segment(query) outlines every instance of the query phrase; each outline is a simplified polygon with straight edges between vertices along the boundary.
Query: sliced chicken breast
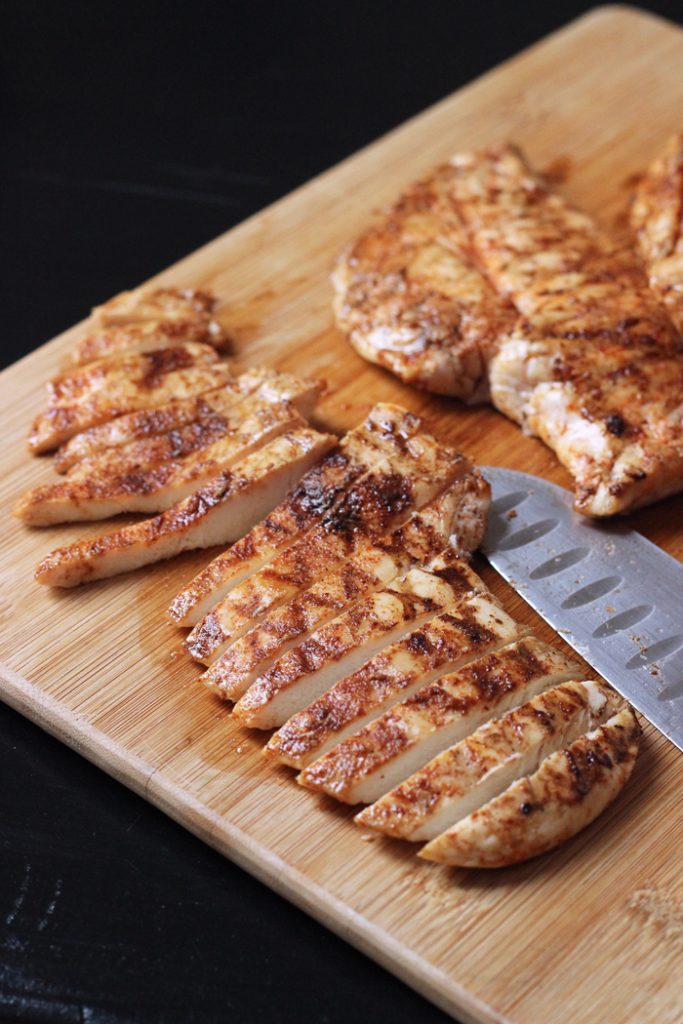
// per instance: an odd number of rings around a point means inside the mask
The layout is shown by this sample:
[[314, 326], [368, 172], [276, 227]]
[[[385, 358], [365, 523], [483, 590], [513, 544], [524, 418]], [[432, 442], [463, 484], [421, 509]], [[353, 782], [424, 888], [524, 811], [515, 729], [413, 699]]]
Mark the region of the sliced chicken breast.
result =
[[106, 450], [98, 455], [82, 459], [69, 472], [69, 480], [98, 477], [104, 474], [119, 475], [153, 467], [169, 460], [184, 458], [209, 446], [224, 438], [243, 439], [246, 455], [248, 447], [254, 448], [278, 432], [278, 424], [292, 417], [292, 409], [306, 419], [311, 413], [322, 388], [321, 382], [299, 380], [288, 375], [281, 375], [280, 383], [270, 382], [265, 392], [261, 388], [238, 401], [228, 389], [209, 393], [200, 400], [207, 411], [203, 418], [149, 438]]
[[591, 822], [613, 801], [628, 781], [638, 754], [641, 731], [635, 714], [630, 707], [625, 707], [597, 729], [577, 739], [566, 748], [549, 755], [534, 773], [515, 782], [506, 790], [425, 846], [418, 855], [428, 860], [461, 867], [488, 868], [507, 866], [547, 852], [574, 835]]
[[84, 540], [58, 549], [42, 560], [35, 573], [38, 582], [54, 586], [68, 587], [128, 571], [176, 555], [182, 551], [234, 542], [270, 511], [293, 486], [300, 477], [337, 444], [335, 437], [304, 428], [281, 435], [225, 472], [191, 496], [160, 515], [91, 540]]
[[401, 450], [422, 425], [420, 419], [397, 406], [378, 403], [360, 426], [350, 431], [341, 439], [338, 449], [303, 478], [295, 491], [249, 534], [227, 551], [216, 557], [172, 602], [167, 615], [178, 625], [194, 625], [235, 587], [266, 564], [331, 511], [354, 482], [358, 480], [374, 465], [396, 449]]
[[187, 647], [198, 657], [204, 657], [220, 645], [227, 646], [245, 633], [269, 611], [276, 609], [312, 585], [325, 571], [353, 559], [366, 540], [383, 536], [389, 529], [406, 521], [414, 511], [425, 505], [451, 481], [471, 471], [471, 466], [463, 456], [438, 444], [430, 435], [420, 434], [410, 439], [404, 449], [374, 467], [352, 487], [336, 506], [315, 526], [258, 572], [235, 588], [195, 627], [187, 641]]
[[678, 133], [669, 139], [663, 150], [643, 175], [636, 191], [631, 211], [631, 224], [636, 235], [639, 250], [644, 262], [652, 289], [665, 305], [678, 331], [683, 334], [683, 133]]
[[439, 393], [472, 400], [485, 398], [488, 392], [486, 366], [500, 339], [513, 325], [516, 315], [513, 306], [498, 294], [474, 263], [472, 249], [451, 194], [453, 167], [447, 165], [437, 168], [430, 177], [408, 187], [381, 219], [342, 253], [332, 278], [335, 291], [334, 307], [337, 323], [363, 358], [387, 368], [406, 382]]
[[321, 790], [346, 803], [372, 803], [426, 763], [441, 750], [463, 739], [484, 722], [557, 683], [576, 675], [577, 665], [535, 639], [524, 639], [514, 644], [489, 654], [454, 673], [443, 676], [399, 703], [305, 769], [299, 781], [308, 787]]
[[203, 323], [210, 318], [216, 304], [215, 296], [208, 290], [187, 288], [153, 287], [143, 285], [135, 290], [122, 292], [106, 302], [93, 308], [91, 318], [94, 324], [100, 326], [112, 326], [161, 320], [186, 322], [192, 320]]
[[458, 572], [461, 562], [456, 557], [448, 555], [436, 560], [435, 570], [413, 568], [386, 587], [360, 600], [277, 660], [270, 670], [255, 681], [247, 691], [244, 680], [236, 680], [232, 687], [215, 671], [209, 671], [203, 678], [212, 689], [218, 680], [219, 694], [232, 700], [244, 693], [234, 710], [235, 717], [251, 728], [271, 728], [281, 725], [293, 714], [308, 704], [340, 679], [352, 673], [377, 653], [440, 613], [457, 605], [464, 595], [472, 594], [470, 572]]
[[648, 503], [680, 489], [683, 476], [683, 349], [670, 320], [651, 292], [637, 256], [610, 238], [587, 216], [547, 189], [512, 146], [454, 156], [452, 193], [483, 268], [502, 295], [509, 297], [522, 315], [514, 331], [503, 339], [489, 366], [493, 404], [552, 447], [576, 480], [576, 509], [590, 515], [609, 515]]
[[488, 652], [499, 649], [529, 631], [509, 617], [489, 593], [464, 598], [457, 608], [436, 617], [377, 655], [356, 671], [338, 682], [325, 693], [289, 719], [271, 738], [265, 750], [267, 756], [297, 768], [302, 768], [319, 758], [338, 743], [376, 719], [385, 711], [443, 675], [458, 669]]
[[203, 423], [214, 418], [255, 392], [265, 381], [269, 371], [260, 369], [248, 371], [233, 379], [231, 367], [226, 363], [219, 363], [211, 368], [216, 377], [207, 390], [185, 399], [173, 399], [161, 405], [122, 415], [75, 435], [55, 453], [54, 462], [58, 472], [65, 473], [82, 460], [96, 457], [111, 449], [119, 448], [168, 434], [196, 423]]
[[[430, 562], [451, 543], [460, 509], [462, 490], [459, 481], [386, 538], [365, 544], [359, 554], [281, 607], [269, 613], [256, 625], [211, 662], [213, 669], [203, 677], [210, 688], [239, 696], [261, 675], [267, 672], [283, 654], [304, 640], [343, 611], [387, 584], [408, 570]], [[433, 571], [438, 571], [450, 584], [474, 591], [484, 586], [464, 560], [456, 563], [448, 555], [428, 567]], [[483, 534], [488, 494], [487, 487], [480, 511], [478, 536], [468, 535], [466, 539], [475, 547]]]
[[61, 522], [89, 521], [107, 518], [123, 513], [155, 513], [170, 509], [269, 441], [281, 434], [305, 427], [307, 421], [288, 403], [281, 403], [247, 417], [239, 428], [187, 457], [163, 462], [148, 469], [131, 468], [129, 472], [116, 474], [116, 466], [104, 469], [96, 475], [81, 475], [31, 489], [16, 505], [14, 513], [31, 526], [43, 526]]
[[152, 320], [145, 322], [109, 327], [100, 327], [87, 334], [76, 343], [73, 350], [73, 362], [77, 365], [83, 365], [101, 359], [128, 353], [144, 353], [175, 346], [185, 342], [199, 342], [219, 348], [226, 344], [226, 335], [215, 321], [196, 319], [192, 320]]
[[216, 387], [225, 380], [225, 372], [212, 365], [218, 357], [211, 346], [187, 345], [144, 354], [136, 354], [89, 364], [76, 374], [53, 381], [50, 408], [35, 419], [29, 438], [29, 447], [36, 453], [47, 451], [64, 443], [75, 434], [121, 414], [154, 407], [174, 399], [184, 399]]
[[501, 793], [513, 782], [536, 771], [546, 756], [569, 745], [585, 732], [593, 730], [616, 712], [624, 702], [606, 683], [595, 681], [568, 681], [552, 688], [480, 727], [469, 736], [436, 756], [406, 780], [356, 816], [356, 823], [393, 837], [415, 841], [431, 840]]

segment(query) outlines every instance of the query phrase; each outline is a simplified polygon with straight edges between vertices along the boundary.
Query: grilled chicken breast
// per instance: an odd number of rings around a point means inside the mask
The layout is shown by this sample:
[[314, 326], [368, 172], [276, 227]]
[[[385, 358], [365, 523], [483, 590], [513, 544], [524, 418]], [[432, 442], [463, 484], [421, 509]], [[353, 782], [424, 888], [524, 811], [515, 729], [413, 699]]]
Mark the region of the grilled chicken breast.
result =
[[257, 390], [265, 381], [269, 371], [261, 370], [250, 370], [233, 379], [232, 371], [227, 363], [219, 363], [210, 368], [217, 378], [202, 392], [185, 399], [172, 399], [161, 405], [125, 414], [75, 435], [55, 453], [54, 464], [58, 472], [65, 473], [82, 460], [96, 457], [111, 449], [122, 447], [177, 431], [184, 427], [214, 419], [218, 415]]
[[[337, 681], [353, 672], [380, 651], [439, 614], [456, 606], [471, 589], [472, 573], [460, 570], [461, 561], [454, 556], [447, 554], [434, 560], [433, 567], [411, 569], [386, 587], [358, 601], [275, 662], [271, 669], [255, 681], [234, 708], [235, 717], [252, 728], [271, 728], [281, 725], [294, 713], [307, 705]], [[227, 690], [225, 678], [210, 670], [205, 679], [222, 679], [222, 695], [235, 699], [239, 692]]]
[[148, 353], [127, 355], [91, 363], [75, 372], [57, 378], [49, 385], [49, 409], [35, 419], [29, 438], [29, 447], [36, 453], [47, 451], [62, 444], [75, 434], [121, 414], [141, 409], [149, 409], [173, 398], [183, 399], [217, 386], [225, 380], [225, 372], [221, 369], [217, 374], [214, 364], [218, 358], [216, 351], [210, 346], [189, 343]]
[[457, 742], [474, 731], [481, 723], [547, 688], [576, 674], [578, 666], [535, 639], [524, 639], [477, 660], [456, 672], [443, 676], [396, 705], [305, 769], [300, 778], [301, 784], [318, 789], [347, 803], [371, 803], [427, 762], [440, 750]]
[[534, 773], [515, 782], [501, 794], [430, 842], [417, 854], [428, 860], [465, 867], [486, 868], [510, 865], [546, 852], [574, 835], [597, 817], [616, 797], [628, 780], [639, 752], [640, 728], [632, 708], [626, 707], [592, 732], [580, 737], [567, 747], [548, 756]]
[[164, 511], [184, 500], [234, 464], [254, 452], [274, 437], [306, 426], [306, 420], [287, 402], [267, 408], [246, 418], [241, 426], [191, 455], [159, 463], [148, 469], [122, 466], [123, 472], [116, 473], [116, 465], [91, 475], [86, 474], [34, 488], [19, 501], [13, 512], [31, 526], [44, 526], [59, 522], [89, 521], [107, 518], [123, 513], [151, 513]]
[[227, 551], [216, 557], [173, 601], [168, 613], [170, 618], [179, 625], [194, 625], [235, 587], [270, 561], [326, 515], [339, 503], [350, 486], [390, 453], [402, 450], [421, 425], [420, 419], [396, 406], [380, 403], [372, 409], [364, 422], [342, 438], [336, 451], [307, 474], [292, 494], [249, 534]]
[[238, 399], [230, 389], [209, 392], [198, 401], [204, 411], [203, 418], [142, 440], [111, 448], [99, 454], [83, 459], [72, 467], [68, 475], [70, 480], [97, 477], [105, 474], [120, 475], [150, 468], [172, 459], [180, 459], [206, 448], [220, 440], [229, 437], [235, 440], [237, 449], [240, 438], [246, 453], [249, 447], [256, 447], [278, 431], [278, 424], [292, 418], [292, 410], [307, 418], [311, 412], [321, 391], [321, 383], [301, 380], [283, 374], [278, 386], [272, 381], [265, 390], [260, 388], [250, 395]]
[[605, 683], [594, 681], [570, 681], [557, 685], [480, 727], [469, 736], [436, 756], [406, 780], [356, 816], [356, 822], [394, 837], [416, 841], [431, 840], [502, 792], [517, 779], [533, 773], [548, 754], [568, 746], [584, 733], [592, 730], [614, 714], [624, 702]]
[[663, 151], [652, 164], [642, 178], [636, 191], [631, 211], [631, 224], [635, 232], [639, 250], [645, 264], [652, 289], [663, 302], [679, 332], [683, 334], [683, 133], [678, 133], [669, 139]]
[[95, 329], [78, 341], [74, 347], [72, 357], [75, 365], [84, 365], [93, 361], [128, 353], [144, 353], [176, 346], [180, 343], [191, 342], [208, 344], [218, 348], [227, 342], [221, 327], [214, 321], [198, 319], [188, 320], [151, 321]]
[[38, 582], [54, 586], [68, 587], [124, 572], [176, 555], [182, 551], [233, 542], [242, 536], [277, 504], [305, 472], [336, 445], [336, 438], [303, 427], [279, 436], [220, 475], [203, 488], [162, 514], [91, 540], [84, 540], [58, 549], [42, 560], [35, 573]]
[[219, 643], [224, 646], [237, 639], [269, 611], [285, 603], [310, 586], [322, 573], [355, 557], [367, 538], [381, 537], [391, 528], [406, 521], [414, 510], [423, 507], [452, 480], [472, 470], [469, 462], [460, 454], [439, 445], [429, 434], [418, 434], [407, 442], [403, 449], [369, 470], [321, 521], [255, 574], [230, 592], [193, 630], [187, 645], [197, 656], [215, 650]]
[[179, 289], [168, 287], [157, 288], [146, 286], [142, 286], [134, 290], [122, 292], [92, 310], [92, 322], [98, 326], [112, 326], [163, 320], [167, 322], [179, 321], [184, 322], [192, 321], [202, 323], [207, 321], [214, 309], [216, 301], [211, 291], [199, 289]]
[[[506, 315], [504, 328], [495, 331], [496, 343], [484, 349], [493, 404], [547, 443], [576, 480], [576, 509], [592, 516], [610, 515], [643, 505], [680, 489], [683, 476], [683, 347], [665, 310], [657, 303], [636, 254], [614, 241], [587, 216], [553, 193], [531, 172], [516, 148], [506, 146], [457, 156], [433, 175], [447, 199], [432, 209], [445, 234], [458, 223], [475, 266], [487, 277], [489, 292], [518, 311], [517, 321]], [[335, 302], [339, 321], [355, 343], [374, 300], [372, 285], [364, 286], [360, 269], [356, 293], [345, 281], [352, 279], [352, 260], [345, 254]], [[388, 267], [402, 245], [400, 219], [392, 230], [371, 232], [358, 246], [369, 245], [375, 267], [386, 257]], [[396, 310], [415, 302], [401, 272], [376, 278]], [[434, 348], [450, 351], [442, 338], [451, 327], [447, 313], [432, 309]], [[415, 235], [416, 260], [430, 264], [432, 247], [427, 235]], [[482, 317], [494, 307], [489, 293], [482, 300]], [[376, 337], [392, 336], [383, 326]], [[464, 391], [470, 389], [469, 377], [465, 374]], [[391, 368], [405, 378], [400, 365]], [[432, 216], [431, 198], [424, 199]], [[416, 197], [425, 186], [415, 186]]]
[[302, 768], [321, 756], [342, 740], [366, 726], [388, 709], [446, 673], [457, 670], [485, 653], [502, 647], [528, 632], [505, 613], [491, 595], [485, 592], [464, 597], [457, 607], [432, 619], [378, 654], [356, 671], [333, 685], [329, 690], [293, 716], [272, 736], [266, 748], [266, 755], [293, 767]]
[[468, 238], [451, 197], [452, 168], [448, 165], [438, 168], [431, 176], [409, 187], [379, 221], [342, 253], [333, 275], [335, 319], [360, 355], [390, 370], [406, 382], [431, 391], [471, 400], [484, 398], [488, 392], [486, 366], [501, 337], [512, 328], [516, 314], [510, 303], [499, 295], [476, 266]]
[[512, 334], [502, 342], [489, 367], [492, 402], [551, 446], [575, 478], [577, 510], [593, 515], [610, 515], [644, 504], [679, 489], [683, 462], [683, 351], [672, 325], [651, 292], [637, 257], [607, 236], [592, 220], [552, 193], [533, 175], [514, 147], [503, 148], [455, 157], [454, 195], [484, 269], [500, 292], [508, 296], [523, 315]]
[[[341, 613], [410, 569], [428, 563], [446, 548], [454, 535], [459, 512], [462, 508], [460, 480], [458, 483], [436, 498], [406, 523], [375, 543], [369, 540], [355, 557], [321, 579], [291, 601], [269, 613], [212, 663], [212, 669], [203, 678], [209, 688], [219, 690], [226, 697], [240, 696], [260, 676], [269, 670], [282, 655]], [[474, 591], [482, 586], [481, 581], [463, 560], [456, 561], [449, 554], [433, 565], [450, 584]], [[488, 492], [480, 507], [478, 539], [483, 533]], [[467, 535], [472, 548], [478, 546], [477, 537]], [[469, 550], [454, 546], [452, 552]]]

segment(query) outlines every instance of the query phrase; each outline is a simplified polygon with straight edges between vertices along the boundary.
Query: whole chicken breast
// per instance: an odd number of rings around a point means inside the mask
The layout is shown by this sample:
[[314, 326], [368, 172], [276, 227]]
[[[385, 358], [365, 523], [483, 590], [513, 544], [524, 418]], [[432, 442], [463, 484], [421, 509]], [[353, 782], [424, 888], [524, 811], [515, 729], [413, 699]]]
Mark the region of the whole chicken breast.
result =
[[522, 314], [513, 332], [502, 341], [488, 368], [493, 404], [551, 446], [576, 480], [576, 509], [591, 515], [610, 515], [648, 503], [680, 489], [683, 471], [683, 348], [673, 325], [649, 288], [639, 260], [631, 250], [614, 241], [587, 216], [553, 193], [533, 174], [514, 146], [454, 156], [453, 194], [482, 265], [499, 292], [509, 298]]
[[515, 782], [499, 796], [490, 801], [425, 846], [417, 855], [428, 860], [460, 867], [489, 868], [511, 865], [544, 853], [570, 838], [590, 823], [615, 799], [630, 777], [639, 749], [641, 730], [633, 709], [627, 706], [595, 730], [582, 736], [567, 747], [548, 756], [534, 773]]
[[631, 212], [631, 224], [635, 232], [639, 250], [644, 262], [653, 291], [660, 297], [679, 332], [683, 333], [683, 133], [678, 133], [670, 138], [662, 151], [644, 174], [636, 190]]
[[392, 371], [404, 381], [434, 392], [472, 400], [485, 398], [488, 392], [486, 367], [502, 336], [514, 325], [515, 313], [512, 305], [498, 294], [476, 265], [472, 249], [451, 196], [452, 167], [447, 165], [437, 168], [431, 176], [407, 188], [396, 203], [372, 227], [342, 252], [332, 278], [335, 291], [334, 308], [337, 322], [361, 356]]

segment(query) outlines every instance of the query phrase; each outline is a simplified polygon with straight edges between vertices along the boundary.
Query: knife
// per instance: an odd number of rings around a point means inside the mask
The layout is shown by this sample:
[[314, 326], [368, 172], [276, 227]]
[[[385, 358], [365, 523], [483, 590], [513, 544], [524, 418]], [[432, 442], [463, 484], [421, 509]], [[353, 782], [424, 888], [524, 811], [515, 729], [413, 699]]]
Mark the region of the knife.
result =
[[675, 745], [683, 750], [683, 565], [631, 528], [615, 520], [598, 522], [576, 514], [572, 508], [573, 495], [559, 486], [526, 473], [498, 467], [483, 467], [482, 471], [492, 487], [492, 506], [482, 551], [494, 568], [586, 661]]

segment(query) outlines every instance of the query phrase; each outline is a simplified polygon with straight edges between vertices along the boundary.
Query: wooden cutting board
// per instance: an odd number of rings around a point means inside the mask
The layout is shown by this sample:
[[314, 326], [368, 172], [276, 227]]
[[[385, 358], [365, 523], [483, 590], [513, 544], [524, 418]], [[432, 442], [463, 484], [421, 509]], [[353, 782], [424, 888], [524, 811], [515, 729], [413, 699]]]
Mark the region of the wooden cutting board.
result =
[[[46, 550], [88, 532], [88, 528], [26, 529], [7, 514], [21, 490], [52, 478], [49, 461], [28, 458], [23, 441], [29, 422], [43, 404], [43, 381], [57, 370], [80, 329], [75, 327], [1, 374], [4, 413], [0, 608], [3, 620], [0, 688], [4, 699], [464, 1021], [562, 1022], [682, 1021], [683, 861], [679, 788], [683, 785], [683, 757], [651, 728], [628, 790], [598, 822], [555, 853], [513, 869], [487, 873], [449, 870], [419, 862], [409, 846], [371, 838], [351, 824], [352, 813], [297, 787], [289, 770], [268, 768], [260, 758], [261, 737], [236, 728], [225, 709], [196, 685], [197, 671], [179, 649], [181, 635], [162, 619], [169, 597], [208, 560], [202, 552], [141, 572], [68, 592], [52, 592], [33, 583], [32, 567]], [[456, 150], [509, 138], [522, 144], [535, 164], [562, 175], [565, 194], [620, 231], [633, 178], [672, 132], [683, 127], [683, 31], [630, 8], [606, 7], [594, 12], [477, 81], [160, 275], [164, 283], [211, 286], [224, 302], [220, 317], [235, 339], [238, 361], [326, 377], [333, 390], [319, 407], [319, 424], [340, 431], [355, 425], [375, 400], [395, 400], [427, 416], [439, 436], [468, 452], [479, 463], [516, 467], [567, 485], [569, 480], [548, 451], [489, 408], [474, 409], [414, 392], [357, 358], [332, 326], [328, 275], [335, 253], [399, 187]], [[671, 553], [683, 557], [683, 500], [677, 497], [632, 517], [632, 524]], [[518, 597], [484, 568], [484, 573], [513, 613], [528, 622], [539, 622]]]

